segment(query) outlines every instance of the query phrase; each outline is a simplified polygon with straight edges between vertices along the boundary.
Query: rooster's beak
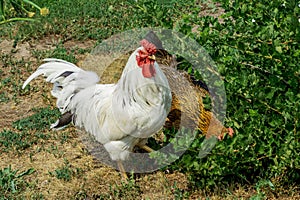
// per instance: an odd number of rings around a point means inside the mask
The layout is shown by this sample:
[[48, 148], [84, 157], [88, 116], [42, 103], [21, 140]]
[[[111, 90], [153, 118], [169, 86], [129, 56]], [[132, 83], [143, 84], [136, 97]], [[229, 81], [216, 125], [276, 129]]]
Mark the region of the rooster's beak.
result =
[[150, 56], [147, 57], [152, 60], [156, 60], [155, 55], [152, 55]]

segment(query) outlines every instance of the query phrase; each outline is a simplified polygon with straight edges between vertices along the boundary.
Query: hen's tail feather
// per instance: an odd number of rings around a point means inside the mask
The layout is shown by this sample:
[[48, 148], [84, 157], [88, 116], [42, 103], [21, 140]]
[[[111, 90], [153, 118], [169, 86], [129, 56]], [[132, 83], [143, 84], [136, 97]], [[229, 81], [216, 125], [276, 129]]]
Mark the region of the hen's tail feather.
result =
[[74, 114], [73, 114], [69, 111], [65, 113], [55, 122], [56, 123], [51, 124], [50, 128], [55, 130], [59, 130], [65, 128], [68, 124], [72, 122], [75, 123], [74, 120], [75, 120], [74, 118]]
[[25, 88], [28, 83], [37, 77], [41, 75], [46, 76], [46, 81], [54, 84], [51, 93], [53, 96], [57, 98], [57, 106], [63, 114], [69, 111], [67, 108], [70, 103], [73, 96], [81, 90], [96, 84], [99, 82], [99, 78], [96, 73], [88, 71], [84, 71], [75, 65], [69, 62], [60, 59], [48, 58], [49, 59], [44, 59], [45, 63], [40, 66], [24, 83], [22, 88]]
[[40, 66], [24, 83], [22, 87], [24, 89], [28, 83], [37, 77], [43, 74], [46, 78], [47, 77], [46, 81], [49, 82], [54, 83], [63, 73], [68, 71], [71, 72], [77, 72], [82, 70], [73, 64], [63, 60], [50, 58], [42, 60], [47, 63], [45, 63]]

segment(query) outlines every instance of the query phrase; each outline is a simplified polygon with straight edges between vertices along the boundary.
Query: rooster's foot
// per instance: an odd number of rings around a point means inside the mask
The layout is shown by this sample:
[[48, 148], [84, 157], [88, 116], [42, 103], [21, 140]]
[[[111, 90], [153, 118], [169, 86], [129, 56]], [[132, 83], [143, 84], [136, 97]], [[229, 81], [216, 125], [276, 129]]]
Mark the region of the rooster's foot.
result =
[[122, 161], [118, 160], [117, 163], [119, 170], [122, 176], [122, 178], [125, 182], [126, 181], [128, 180], [128, 176], [127, 176], [126, 172], [122, 163]]

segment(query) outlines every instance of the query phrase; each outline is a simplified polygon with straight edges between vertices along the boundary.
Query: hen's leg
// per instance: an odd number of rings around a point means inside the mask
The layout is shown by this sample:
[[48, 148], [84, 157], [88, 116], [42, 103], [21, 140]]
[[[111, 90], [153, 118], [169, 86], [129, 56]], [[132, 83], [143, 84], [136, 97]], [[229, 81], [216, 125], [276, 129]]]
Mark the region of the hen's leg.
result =
[[150, 153], [154, 151], [153, 149], [148, 146], [144, 144], [145, 145], [138, 144], [137, 146], [142, 149], [143, 149], [148, 152]]
[[128, 176], [127, 176], [126, 172], [122, 163], [122, 161], [118, 160], [117, 163], [118, 167], [123, 179], [126, 180], [128, 180]]

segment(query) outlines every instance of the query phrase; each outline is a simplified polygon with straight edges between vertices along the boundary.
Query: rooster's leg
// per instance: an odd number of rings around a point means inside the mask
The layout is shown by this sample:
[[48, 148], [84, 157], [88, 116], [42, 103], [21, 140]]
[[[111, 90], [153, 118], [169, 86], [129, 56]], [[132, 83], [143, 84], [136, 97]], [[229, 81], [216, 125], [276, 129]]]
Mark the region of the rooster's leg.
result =
[[118, 160], [117, 163], [119, 170], [124, 180], [128, 180], [128, 176], [127, 176], [126, 172], [122, 163], [122, 161]]
[[148, 152], [149, 153], [153, 152], [154, 150], [148, 146], [146, 145], [140, 145], [138, 144], [137, 146], [142, 149]]

